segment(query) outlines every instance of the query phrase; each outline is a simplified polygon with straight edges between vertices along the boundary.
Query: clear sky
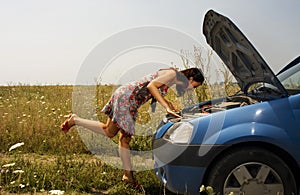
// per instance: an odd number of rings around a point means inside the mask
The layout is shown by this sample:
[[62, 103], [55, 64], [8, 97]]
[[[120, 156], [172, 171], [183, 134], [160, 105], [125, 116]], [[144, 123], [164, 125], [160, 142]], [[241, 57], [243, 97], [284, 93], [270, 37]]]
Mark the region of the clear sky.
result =
[[300, 15], [300, 0], [294, 0], [171, 0], [42, 0], [0, 0], [0, 64], [1, 68], [0, 77], [0, 85], [15, 84], [21, 83], [26, 84], [74, 84], [81, 67], [89, 55], [97, 46], [110, 37], [129, 29], [147, 26], [157, 26], [169, 28], [187, 34], [201, 44], [205, 44], [202, 28], [203, 17], [207, 10], [213, 9], [229, 17], [241, 30], [255, 46], [275, 73], [284, 65], [300, 54], [300, 27], [299, 23]]

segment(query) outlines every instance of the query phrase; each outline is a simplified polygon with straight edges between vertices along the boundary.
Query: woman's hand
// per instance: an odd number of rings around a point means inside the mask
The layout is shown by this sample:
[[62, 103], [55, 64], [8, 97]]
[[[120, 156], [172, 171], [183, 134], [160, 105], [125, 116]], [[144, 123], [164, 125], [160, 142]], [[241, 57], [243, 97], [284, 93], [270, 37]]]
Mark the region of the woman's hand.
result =
[[173, 110], [170, 108], [166, 108], [167, 113], [172, 115], [176, 117], [177, 118], [183, 118], [175, 111], [177, 110]]
[[168, 105], [166, 109], [167, 113], [172, 115], [176, 117], [177, 118], [183, 118], [178, 114], [179, 110], [179, 109], [169, 101], [167, 100], [165, 100], [167, 104]]

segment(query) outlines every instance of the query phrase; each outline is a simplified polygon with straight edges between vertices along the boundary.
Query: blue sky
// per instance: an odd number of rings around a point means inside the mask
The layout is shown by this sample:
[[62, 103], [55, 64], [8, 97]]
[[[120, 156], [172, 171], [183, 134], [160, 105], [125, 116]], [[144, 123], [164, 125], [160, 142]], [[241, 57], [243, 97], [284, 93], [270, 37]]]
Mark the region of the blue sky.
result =
[[300, 0], [230, 0], [226, 1], [222, 0], [134, 0], [61, 0], [44, 1], [34, 0], [16, 0], [8, 1], [0, 0], [0, 64], [1, 68], [0, 77], [0, 85], [15, 84], [21, 83], [26, 84], [74, 84], [82, 65], [90, 54], [97, 46], [110, 37], [129, 29], [147, 26], [157, 26], [169, 28], [187, 34], [201, 44], [206, 45], [202, 33], [202, 20], [207, 10], [213, 9], [227, 16], [235, 23], [254, 45], [275, 72], [298, 55], [300, 50], [300, 27], [299, 22], [300, 14], [298, 10], [300, 6]]

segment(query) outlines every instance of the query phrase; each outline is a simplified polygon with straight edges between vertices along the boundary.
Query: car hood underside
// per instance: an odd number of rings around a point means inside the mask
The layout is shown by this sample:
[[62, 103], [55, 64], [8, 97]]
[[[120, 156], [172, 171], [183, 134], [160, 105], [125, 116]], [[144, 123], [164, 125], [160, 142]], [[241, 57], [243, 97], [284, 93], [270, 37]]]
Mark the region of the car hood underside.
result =
[[252, 84], [259, 83], [267, 83], [272, 85], [276, 87], [284, 95], [288, 95], [285, 89], [267, 64], [245, 36], [236, 26], [233, 22], [226, 17], [219, 14], [212, 10], [209, 10], [205, 16], [203, 26], [203, 32], [205, 36], [207, 42], [213, 49], [223, 61], [232, 73], [236, 79], [239, 85], [245, 94], [246, 94], [249, 88]]

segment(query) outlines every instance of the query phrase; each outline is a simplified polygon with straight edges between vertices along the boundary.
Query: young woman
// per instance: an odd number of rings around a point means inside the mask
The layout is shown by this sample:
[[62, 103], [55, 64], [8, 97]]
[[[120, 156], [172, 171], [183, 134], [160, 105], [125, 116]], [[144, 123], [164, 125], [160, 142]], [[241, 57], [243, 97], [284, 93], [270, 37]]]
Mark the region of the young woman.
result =
[[173, 68], [162, 69], [153, 74], [147, 76], [140, 80], [129, 83], [118, 88], [112, 95], [110, 99], [102, 110], [108, 117], [106, 123], [84, 119], [79, 117], [75, 114], [71, 114], [61, 126], [63, 131], [66, 132], [75, 125], [83, 127], [93, 131], [107, 136], [112, 139], [119, 131], [119, 153], [123, 164], [124, 174], [122, 180], [131, 183], [134, 187], [138, 187], [133, 176], [130, 158], [130, 151], [129, 144], [131, 140], [131, 136], [135, 134], [135, 122], [139, 107], [150, 99], [157, 101], [166, 109], [166, 112], [176, 117], [180, 117], [176, 112], [178, 111], [174, 105], [164, 98], [169, 87], [176, 84], [176, 89], [179, 96], [183, 95], [185, 91], [193, 89], [203, 84], [204, 77], [201, 71], [197, 68], [191, 68], [179, 71]]

